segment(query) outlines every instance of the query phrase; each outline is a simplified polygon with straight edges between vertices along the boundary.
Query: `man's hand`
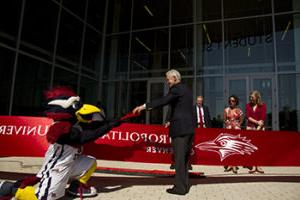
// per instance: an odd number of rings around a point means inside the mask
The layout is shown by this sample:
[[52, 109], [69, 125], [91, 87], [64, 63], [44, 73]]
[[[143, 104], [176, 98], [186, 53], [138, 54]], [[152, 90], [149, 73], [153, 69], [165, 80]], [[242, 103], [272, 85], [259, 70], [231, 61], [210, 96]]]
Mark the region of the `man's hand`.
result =
[[145, 104], [138, 106], [135, 108], [134, 108], [132, 112], [135, 114], [139, 114], [141, 111], [145, 109]]

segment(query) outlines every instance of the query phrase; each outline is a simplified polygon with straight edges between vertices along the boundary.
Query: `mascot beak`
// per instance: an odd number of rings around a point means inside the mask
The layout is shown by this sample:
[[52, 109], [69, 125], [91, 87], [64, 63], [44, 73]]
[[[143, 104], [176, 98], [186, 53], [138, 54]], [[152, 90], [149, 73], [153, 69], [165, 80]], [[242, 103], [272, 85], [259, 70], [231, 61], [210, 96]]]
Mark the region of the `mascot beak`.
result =
[[88, 104], [83, 104], [81, 108], [75, 113], [77, 118], [79, 122], [86, 123], [90, 123], [96, 121], [101, 122], [105, 120], [105, 115], [102, 109], [99, 108], [95, 106]]

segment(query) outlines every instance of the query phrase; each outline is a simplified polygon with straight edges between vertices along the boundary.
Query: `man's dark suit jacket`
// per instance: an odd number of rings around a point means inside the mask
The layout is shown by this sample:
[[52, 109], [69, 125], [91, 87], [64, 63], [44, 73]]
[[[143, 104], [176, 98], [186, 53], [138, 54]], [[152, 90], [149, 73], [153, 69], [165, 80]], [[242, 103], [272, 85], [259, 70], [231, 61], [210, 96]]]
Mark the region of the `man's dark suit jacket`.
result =
[[191, 91], [184, 85], [180, 83], [172, 86], [169, 90], [168, 94], [161, 98], [154, 100], [150, 103], [146, 103], [146, 110], [148, 110], [170, 104], [170, 110], [168, 118], [170, 122], [170, 126], [169, 133], [171, 138], [186, 135], [190, 135], [194, 134], [194, 127], [193, 108], [193, 100]]
[[[210, 128], [211, 126], [211, 120], [209, 110], [207, 106], [203, 105], [203, 109], [204, 115], [205, 126], [206, 128]], [[197, 105], [194, 105], [193, 108], [193, 114], [195, 123], [195, 127], [197, 127]]]

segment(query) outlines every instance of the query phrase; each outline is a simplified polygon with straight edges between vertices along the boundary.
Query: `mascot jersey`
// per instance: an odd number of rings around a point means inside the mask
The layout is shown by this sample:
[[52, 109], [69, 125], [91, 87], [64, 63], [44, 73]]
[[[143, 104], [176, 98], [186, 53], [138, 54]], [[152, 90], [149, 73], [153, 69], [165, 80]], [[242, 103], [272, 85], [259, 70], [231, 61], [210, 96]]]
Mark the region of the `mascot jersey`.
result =
[[105, 121], [105, 115], [101, 110], [94, 106], [80, 103], [80, 97], [76, 95], [73, 91], [65, 87], [57, 87], [44, 93], [48, 101], [45, 115], [53, 119], [54, 123], [50, 126], [47, 137], [49, 144], [42, 167], [37, 175], [39, 181], [34, 191], [35, 195], [28, 197], [19, 189], [15, 196], [18, 199], [33, 199], [46, 200], [59, 199], [65, 195], [65, 188], [68, 182], [72, 181], [68, 190], [71, 194], [82, 197], [93, 196], [97, 194], [94, 187], [85, 187], [83, 191], [81, 186], [86, 184], [88, 180], [96, 168], [96, 160], [93, 156], [82, 155], [82, 145], [95, 140], [108, 132], [111, 128], [120, 124], [120, 121], [109, 122]]

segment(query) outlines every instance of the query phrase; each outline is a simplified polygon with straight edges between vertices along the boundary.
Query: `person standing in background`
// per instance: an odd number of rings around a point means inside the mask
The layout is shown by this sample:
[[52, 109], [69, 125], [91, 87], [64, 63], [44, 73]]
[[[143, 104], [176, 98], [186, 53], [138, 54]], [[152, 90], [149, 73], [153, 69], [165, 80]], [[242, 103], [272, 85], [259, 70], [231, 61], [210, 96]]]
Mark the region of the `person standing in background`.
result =
[[203, 96], [199, 95], [201, 96], [197, 96], [196, 103], [193, 110], [193, 115], [196, 123], [195, 127], [200, 128], [210, 128], [211, 126], [211, 120], [209, 110], [207, 106], [203, 104]]
[[[238, 107], [239, 101], [238, 97], [234, 95], [232, 95], [228, 98], [228, 102], [229, 106], [224, 109], [224, 120], [225, 128], [228, 129], [235, 129], [240, 130], [243, 122], [243, 114], [242, 110]], [[226, 172], [232, 171], [233, 173], [237, 174], [238, 167], [236, 166], [224, 166]]]
[[[260, 92], [256, 90], [254, 90], [250, 92], [249, 98], [250, 102], [247, 104], [246, 105], [246, 116], [247, 122], [246, 129], [249, 130], [265, 130], [266, 111], [266, 107], [265, 103], [262, 102], [262, 100]], [[249, 173], [253, 173], [257, 172], [260, 173], [264, 173], [264, 172], [261, 167], [255, 166], [254, 166], [252, 170], [249, 171]]]

